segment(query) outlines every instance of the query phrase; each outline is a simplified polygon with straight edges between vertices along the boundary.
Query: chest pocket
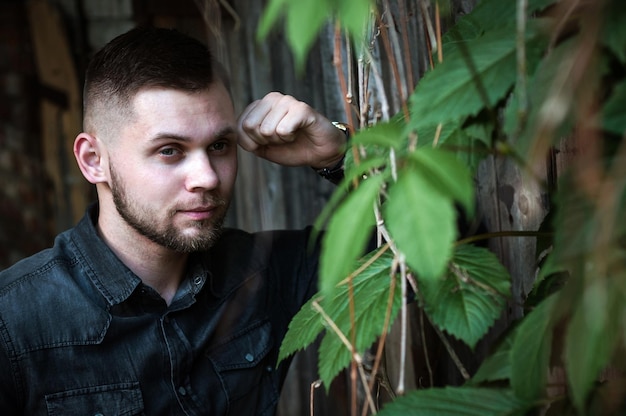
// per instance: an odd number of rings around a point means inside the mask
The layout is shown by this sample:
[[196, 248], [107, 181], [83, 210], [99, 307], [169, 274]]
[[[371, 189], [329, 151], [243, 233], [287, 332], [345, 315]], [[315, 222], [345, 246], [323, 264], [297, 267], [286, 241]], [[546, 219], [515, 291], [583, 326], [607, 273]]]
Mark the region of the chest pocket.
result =
[[119, 384], [98, 386], [46, 395], [46, 402], [48, 415], [54, 416], [91, 415], [114, 415], [118, 416], [135, 415], [143, 415], [143, 402], [141, 392], [139, 387], [139, 383], [121, 383]]
[[254, 325], [239, 334], [227, 342], [212, 349], [207, 353], [221, 379], [228, 401], [229, 414], [241, 414], [246, 411], [254, 410], [251, 414], [261, 414], [263, 410], [276, 404], [278, 397], [277, 381], [272, 377], [275, 364], [268, 359], [268, 354], [273, 346], [271, 334], [271, 324], [266, 321]]

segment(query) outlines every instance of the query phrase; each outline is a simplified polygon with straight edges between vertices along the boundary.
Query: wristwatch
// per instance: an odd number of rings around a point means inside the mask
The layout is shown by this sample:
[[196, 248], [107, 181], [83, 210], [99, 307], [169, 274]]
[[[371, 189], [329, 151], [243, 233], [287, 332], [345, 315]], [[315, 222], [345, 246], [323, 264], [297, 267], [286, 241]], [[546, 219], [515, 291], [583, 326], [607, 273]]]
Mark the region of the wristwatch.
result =
[[[320, 176], [326, 179], [335, 184], [337, 184], [343, 179], [344, 175], [344, 170], [345, 152], [344, 155], [338, 163], [334, 167], [318, 169], [317, 172]], [[346, 124], [334, 121], [333, 120], [332, 124], [346, 135], [347, 142], [349, 142], [351, 134], [350, 129]]]

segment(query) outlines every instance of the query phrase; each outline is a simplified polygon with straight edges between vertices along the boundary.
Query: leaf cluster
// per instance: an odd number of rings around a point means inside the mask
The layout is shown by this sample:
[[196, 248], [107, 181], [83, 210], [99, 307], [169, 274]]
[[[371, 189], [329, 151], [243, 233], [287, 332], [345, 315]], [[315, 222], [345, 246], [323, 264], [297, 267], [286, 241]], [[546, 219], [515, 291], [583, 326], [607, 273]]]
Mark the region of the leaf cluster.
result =
[[[579, 149], [569, 173], [563, 173], [551, 196], [554, 204], [544, 226], [554, 235], [548, 241], [538, 240], [541, 261], [526, 316], [508, 330], [493, 353], [465, 386], [414, 391], [386, 406], [381, 415], [436, 414], [440, 415], [525, 414], [532, 409], [567, 408], [580, 414], [618, 414], [623, 400], [601, 400], [600, 374], [608, 367], [626, 371], [623, 355], [626, 325], [626, 226], [622, 220], [626, 207], [626, 148], [622, 140], [626, 132], [626, 5], [618, 0], [608, 0], [600, 4], [562, 0], [529, 0], [526, 10], [518, 11], [518, 1], [483, 0], [448, 31], [443, 40], [444, 60], [423, 76], [408, 102], [409, 116], [402, 114], [354, 134], [346, 165], [346, 175], [317, 224], [325, 229], [320, 269], [320, 293], [294, 318], [280, 351], [282, 359], [324, 334], [319, 358], [321, 378], [326, 384], [381, 336], [406, 301], [398, 289], [407, 279], [415, 282], [414, 293], [432, 324], [474, 348], [505, 309], [512, 285], [507, 271], [491, 251], [458, 241], [457, 218], [460, 209], [470, 216], [474, 213], [474, 169], [486, 155], [509, 156], [525, 169], [540, 160], [565, 137], [573, 137]], [[337, 14], [356, 37], [370, 11], [370, 2], [352, 2], [365, 10], [351, 18], [341, 13], [350, 1], [344, 0], [332, 4], [317, 3], [321, 14], [306, 29], [316, 33], [320, 21]], [[549, 373], [554, 366], [566, 370], [566, 396], [548, 395]], [[361, 259], [374, 234], [389, 244]], [[266, 22], [274, 22], [285, 2], [271, 1]], [[300, 42], [299, 56], [305, 53], [308, 43], [292, 31], [293, 43]], [[290, 16], [300, 13], [291, 4], [287, 9], [287, 25], [294, 25]], [[617, 396], [626, 394], [623, 382]]]

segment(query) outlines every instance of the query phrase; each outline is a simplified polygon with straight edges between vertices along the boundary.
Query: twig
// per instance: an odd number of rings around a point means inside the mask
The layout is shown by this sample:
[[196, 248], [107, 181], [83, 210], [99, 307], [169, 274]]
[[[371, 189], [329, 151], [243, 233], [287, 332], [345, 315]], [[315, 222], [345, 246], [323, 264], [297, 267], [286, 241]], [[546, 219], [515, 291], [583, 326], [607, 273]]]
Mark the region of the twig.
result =
[[406, 360], [407, 338], [407, 306], [408, 302], [406, 302], [407, 291], [406, 274], [406, 264], [404, 255], [402, 255], [399, 260], [401, 275], [402, 306], [401, 313], [401, 328], [400, 363], [397, 392], [398, 395], [403, 395], [405, 390], [405, 374]]
[[406, 120], [409, 120], [409, 116], [408, 107], [406, 103], [406, 100], [402, 92], [403, 90], [397, 61], [393, 52], [388, 34], [388, 30], [386, 26], [380, 18], [379, 20], [379, 24], [381, 28], [381, 35], [385, 52], [390, 60], [390, 64], [392, 69], [393, 77], [396, 83], [396, 87], [401, 97], [401, 104], [403, 113]]
[[426, 315], [429, 321], [436, 332], [454, 363], [464, 379], [465, 380], [469, 380], [470, 376], [456, 353], [445, 336], [439, 328], [430, 321], [430, 318]]
[[[373, 376], [368, 385], [368, 391], [372, 391], [376, 380], [376, 376], [381, 362], [388, 329], [390, 323], [396, 284], [395, 267], [392, 266], [390, 273], [390, 282], [389, 295], [385, 314], [385, 318], [381, 336], [379, 340], [376, 354], [373, 367], [371, 372]], [[364, 407], [361, 416], [366, 416], [367, 407]]]
[[401, 18], [402, 35], [405, 63], [405, 70], [407, 81], [407, 87], [408, 91], [413, 91], [414, 87], [412, 63], [411, 62], [411, 50], [409, 41], [407, 21], [408, 12], [404, 0], [398, 0], [398, 6], [400, 10], [400, 14], [405, 18]]
[[320, 387], [321, 385], [321, 379], [320, 381], [319, 379], [310, 384], [310, 416], [314, 416], [314, 390]]
[[434, 382], [433, 371], [431, 366], [429, 357], [428, 352], [428, 348], [426, 340], [424, 316], [424, 312], [420, 307], [420, 318], [421, 334], [424, 356], [425, 360], [427, 369], [429, 376], [429, 387], [434, 387]]
[[351, 97], [343, 70], [343, 64], [341, 44], [341, 25], [337, 22], [335, 26], [333, 60], [333, 65], [335, 66], [337, 75], [339, 82], [341, 95], [344, 97], [343, 103], [346, 116], [346, 120], [348, 124], [354, 126], [350, 104], [351, 100]]
[[435, 4], [435, 15], [436, 33], [437, 51], [438, 61], [440, 64], [443, 60], [443, 54], [442, 45], [441, 30], [440, 13], [439, 4], [439, 0], [437, 0]]
[[508, 231], [493, 232], [483, 233], [465, 238], [459, 240], [453, 245], [459, 246], [472, 243], [478, 241], [494, 238], [507, 237], [550, 237], [554, 234], [550, 232], [521, 231], [516, 231], [512, 230]]
[[[323, 309], [317, 300], [312, 301], [312, 307], [317, 311], [337, 335], [341, 341], [351, 353], [353, 362], [357, 364], [361, 379], [365, 386], [367, 386], [367, 382], [363, 367], [363, 360], [361, 356], [340, 329], [330, 317]], [[373, 408], [375, 408], [373, 399], [369, 390], [366, 390], [366, 394], [368, 401]]]

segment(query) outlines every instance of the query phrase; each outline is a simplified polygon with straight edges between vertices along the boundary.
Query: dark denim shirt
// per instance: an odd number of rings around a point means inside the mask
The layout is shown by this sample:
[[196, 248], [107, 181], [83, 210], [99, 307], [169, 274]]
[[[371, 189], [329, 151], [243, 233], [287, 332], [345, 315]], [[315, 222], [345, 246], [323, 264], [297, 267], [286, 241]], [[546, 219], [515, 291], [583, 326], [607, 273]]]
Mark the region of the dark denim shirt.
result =
[[214, 248], [191, 256], [186, 277], [169, 307], [155, 291], [147, 286], [120, 261], [97, 235], [94, 224], [97, 213], [94, 207], [76, 227], [58, 236], [53, 247], [20, 262], [0, 274], [0, 415], [273, 415], [288, 363], [276, 367], [278, 350], [290, 320], [315, 290], [317, 255], [309, 249], [309, 230], [272, 232], [252, 234], [228, 229]]

